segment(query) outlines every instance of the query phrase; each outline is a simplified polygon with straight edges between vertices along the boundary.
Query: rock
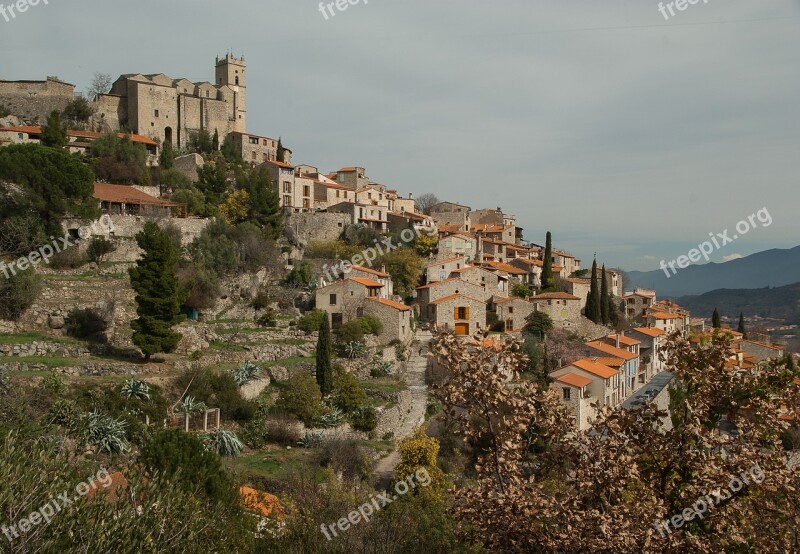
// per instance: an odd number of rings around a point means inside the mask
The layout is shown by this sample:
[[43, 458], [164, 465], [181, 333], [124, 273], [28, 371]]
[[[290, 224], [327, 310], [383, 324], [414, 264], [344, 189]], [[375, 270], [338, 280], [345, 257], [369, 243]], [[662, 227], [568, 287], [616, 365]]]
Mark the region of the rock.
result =
[[65, 320], [63, 316], [57, 315], [52, 315], [48, 317], [48, 327], [52, 329], [62, 329], [65, 324]]
[[290, 375], [288, 369], [282, 366], [271, 366], [267, 371], [269, 378], [275, 381], [289, 381]]

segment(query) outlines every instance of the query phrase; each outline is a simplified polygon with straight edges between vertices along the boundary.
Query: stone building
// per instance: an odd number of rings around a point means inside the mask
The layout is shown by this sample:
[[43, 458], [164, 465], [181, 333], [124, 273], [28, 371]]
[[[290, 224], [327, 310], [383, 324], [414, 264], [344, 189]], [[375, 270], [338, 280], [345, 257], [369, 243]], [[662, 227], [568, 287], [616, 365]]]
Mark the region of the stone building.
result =
[[316, 289], [316, 307], [327, 312], [331, 319], [332, 327], [336, 328], [349, 321], [364, 316], [367, 300], [371, 298], [381, 298], [381, 292], [384, 286], [380, 282], [370, 279], [357, 277], [353, 278], [349, 277]]
[[431, 283], [437, 281], [443, 281], [449, 278], [452, 272], [461, 269], [467, 265], [466, 258], [463, 256], [457, 256], [455, 257], [441, 260], [431, 263], [426, 266], [426, 283]]
[[439, 281], [423, 286], [417, 288], [417, 303], [419, 307], [420, 319], [427, 321], [434, 321], [436, 311], [433, 306], [435, 302], [443, 298], [455, 295], [466, 295], [473, 298], [481, 300], [484, 304], [492, 298], [492, 293], [482, 286], [466, 282], [459, 279], [451, 278], [443, 281]]
[[532, 303], [520, 297], [509, 297], [511, 298], [500, 299], [495, 301], [495, 308], [499, 321], [503, 324], [503, 328], [506, 333], [520, 333], [526, 324], [526, 320], [529, 315], [535, 311], [535, 305]]
[[109, 93], [98, 95], [94, 102], [96, 123], [116, 129], [126, 126], [136, 133], [150, 137], [162, 143], [167, 142], [179, 147], [187, 147], [192, 133], [206, 131], [211, 134], [217, 131], [221, 140], [231, 132], [246, 132], [246, 88], [247, 80], [245, 60], [229, 54], [223, 58], [217, 58], [215, 65], [215, 82], [193, 82], [184, 78], [175, 79], [163, 74], [123, 74], [115, 81]]
[[411, 322], [412, 310], [410, 307], [398, 302], [389, 299], [381, 298], [370, 298], [365, 305], [365, 313], [371, 315], [381, 321], [383, 328], [379, 336], [381, 343], [386, 344], [395, 340], [398, 340], [405, 344], [410, 343], [413, 339], [412, 320]]
[[484, 301], [461, 294], [454, 294], [431, 303], [432, 309], [430, 320], [438, 330], [451, 331], [460, 336], [470, 336], [485, 328], [486, 318], [486, 305]]
[[435, 220], [438, 225], [452, 225], [457, 227], [460, 232], [468, 232], [471, 230], [470, 207], [450, 202], [441, 202], [431, 207], [430, 212], [431, 217]]
[[[256, 165], [270, 161], [278, 161], [278, 139], [246, 133], [241, 131], [233, 131], [229, 133], [230, 139], [241, 154], [243, 161], [252, 165]], [[292, 154], [291, 150], [284, 148], [284, 153], [283, 162], [291, 165], [291, 160]]]
[[[477, 260], [479, 249], [479, 239], [466, 234], [459, 233], [446, 236], [441, 238], [438, 243], [438, 252], [437, 257], [442, 258], [449, 258], [457, 256], [466, 256], [468, 262]], [[434, 220], [437, 224], [441, 224], [435, 216]]]
[[581, 316], [581, 310], [583, 302], [579, 297], [566, 293], [558, 292], [540, 294], [530, 298], [530, 300], [535, 306], [535, 311], [542, 312], [548, 314], [554, 322], [569, 321], [578, 321]]
[[45, 81], [28, 80], [10, 81], [0, 80], [0, 105], [4, 106], [10, 113], [31, 124], [43, 124], [52, 111], [62, 111], [75, 97], [75, 85], [62, 81], [56, 77], [48, 76]]

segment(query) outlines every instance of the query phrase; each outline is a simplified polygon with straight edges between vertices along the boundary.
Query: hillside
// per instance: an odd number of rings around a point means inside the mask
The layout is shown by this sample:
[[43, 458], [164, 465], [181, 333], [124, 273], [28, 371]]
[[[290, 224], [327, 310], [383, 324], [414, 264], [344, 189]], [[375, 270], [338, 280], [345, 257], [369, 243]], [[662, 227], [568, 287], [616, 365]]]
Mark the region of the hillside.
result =
[[741, 312], [748, 316], [757, 316], [783, 319], [788, 323], [800, 324], [800, 281], [790, 285], [773, 288], [749, 289], [719, 289], [697, 296], [685, 296], [676, 299], [678, 303], [699, 316], [711, 314], [716, 307], [722, 316], [736, 317]]
[[668, 278], [662, 270], [646, 272], [633, 271], [628, 273], [633, 287], [651, 288], [657, 290], [660, 297], [674, 297], [700, 294], [721, 289], [761, 289], [765, 287], [780, 287], [800, 281], [800, 245], [791, 249], [772, 249], [724, 263], [712, 263], [691, 266], [681, 270]]

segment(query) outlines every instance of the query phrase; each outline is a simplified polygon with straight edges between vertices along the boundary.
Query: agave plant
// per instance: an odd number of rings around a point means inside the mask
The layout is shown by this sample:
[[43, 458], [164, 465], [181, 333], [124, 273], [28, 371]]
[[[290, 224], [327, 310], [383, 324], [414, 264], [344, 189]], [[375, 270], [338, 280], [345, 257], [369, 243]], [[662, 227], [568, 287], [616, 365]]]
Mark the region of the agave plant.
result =
[[86, 440], [88, 444], [95, 446], [101, 451], [105, 451], [112, 454], [122, 453], [128, 450], [128, 444], [126, 438], [126, 422], [120, 419], [116, 419], [106, 415], [101, 414], [95, 410], [85, 416], [85, 428]]
[[323, 437], [322, 433], [316, 432], [306, 432], [304, 436], [298, 441], [298, 445], [304, 448], [312, 448], [319, 447], [323, 441]]
[[150, 401], [150, 392], [149, 385], [141, 379], [133, 378], [126, 381], [121, 390], [121, 395], [128, 399], [135, 398]]
[[344, 423], [344, 415], [342, 411], [337, 408], [333, 408], [330, 412], [320, 417], [320, 423], [323, 427], [328, 428], [338, 427]]
[[254, 380], [255, 380], [260, 370], [258, 366], [249, 362], [245, 362], [242, 366], [231, 371], [231, 373], [234, 380], [240, 388], [241, 387]]
[[234, 432], [226, 430], [219, 430], [203, 436], [204, 443], [207, 450], [218, 454], [222, 456], [234, 457], [239, 455], [244, 448], [244, 444], [240, 441]]
[[393, 374], [394, 372], [394, 366], [391, 362], [385, 361], [381, 363], [380, 368], [380, 372], [384, 375], [389, 376]]
[[202, 402], [197, 401], [192, 395], [188, 395], [178, 407], [178, 411], [181, 413], [189, 413], [189, 414], [206, 410], [207, 408], [206, 404]]
[[360, 356], [364, 351], [364, 345], [358, 341], [351, 341], [345, 345], [345, 352], [350, 359], [353, 359]]

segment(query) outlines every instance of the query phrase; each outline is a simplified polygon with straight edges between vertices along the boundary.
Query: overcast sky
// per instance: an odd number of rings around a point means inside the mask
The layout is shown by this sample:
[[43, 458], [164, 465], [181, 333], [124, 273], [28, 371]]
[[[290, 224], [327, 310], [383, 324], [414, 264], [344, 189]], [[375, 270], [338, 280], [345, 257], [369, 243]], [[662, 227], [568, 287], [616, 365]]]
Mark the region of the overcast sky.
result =
[[297, 162], [315, 164], [325, 171], [352, 165], [366, 166], [369, 178], [416, 195], [427, 192], [477, 208], [498, 206], [517, 215], [527, 239], [542, 243], [546, 230], [552, 230], [556, 244], [589, 262], [596, 251], [601, 262], [630, 269], [657, 269], [660, 259], [670, 260], [724, 229], [766, 206], [774, 223], [751, 231], [715, 254], [714, 259], [800, 245], [800, 108], [800, 0], [702, 0], [666, 21], [655, 0], [546, 0], [371, 0], [358, 2], [326, 20], [313, 0], [134, 0], [48, 0], [7, 22], [0, 18], [0, 79], [40, 79], [54, 74], [84, 90], [94, 73], [162, 73], [195, 81], [214, 80], [214, 57], [229, 52], [245, 56], [248, 66], [248, 132], [283, 138]]

